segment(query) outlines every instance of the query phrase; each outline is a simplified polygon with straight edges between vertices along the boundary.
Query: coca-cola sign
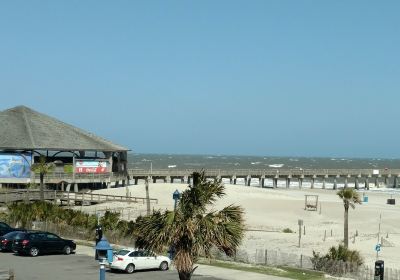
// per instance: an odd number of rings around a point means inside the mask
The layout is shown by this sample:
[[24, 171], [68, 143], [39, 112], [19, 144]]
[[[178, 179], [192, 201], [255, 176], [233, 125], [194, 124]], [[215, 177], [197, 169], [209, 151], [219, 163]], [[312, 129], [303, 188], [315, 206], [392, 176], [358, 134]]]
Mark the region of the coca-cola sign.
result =
[[109, 165], [108, 161], [102, 160], [95, 160], [81, 159], [77, 159], [75, 162], [75, 173], [105, 173], [109, 172]]

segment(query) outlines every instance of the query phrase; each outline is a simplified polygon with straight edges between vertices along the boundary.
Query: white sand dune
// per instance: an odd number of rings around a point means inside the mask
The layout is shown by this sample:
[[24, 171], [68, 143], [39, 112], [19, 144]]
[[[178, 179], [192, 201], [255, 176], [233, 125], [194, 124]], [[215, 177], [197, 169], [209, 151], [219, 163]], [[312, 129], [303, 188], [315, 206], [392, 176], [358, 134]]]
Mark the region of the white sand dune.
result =
[[[343, 238], [343, 220], [344, 210], [342, 201], [337, 197], [336, 192], [332, 190], [311, 189], [266, 189], [226, 184], [226, 196], [217, 202], [214, 209], [219, 209], [230, 204], [241, 205], [245, 210], [245, 216], [247, 227], [251, 229], [265, 230], [265, 232], [248, 231], [242, 245], [250, 254], [254, 254], [256, 249], [276, 249], [284, 252], [311, 255], [313, 250], [319, 251], [323, 253], [332, 245], [337, 245]], [[368, 191], [369, 202], [361, 205], [357, 205], [355, 210], [350, 210], [349, 232], [351, 236], [358, 232], [354, 244], [352, 237], [350, 241], [350, 248], [360, 250], [366, 262], [372, 265], [376, 257], [375, 246], [377, 239], [379, 216], [382, 215], [381, 230], [381, 235], [389, 241], [393, 247], [382, 247], [380, 258], [385, 260], [386, 266], [400, 267], [400, 212], [399, 205], [386, 205], [386, 199], [391, 197], [388, 193]], [[187, 188], [186, 184], [175, 183], [171, 184], [156, 183], [150, 185], [150, 198], [158, 198], [158, 203], [150, 206], [155, 209], [173, 209], [174, 202], [171, 194], [177, 189], [182, 192]], [[145, 188], [143, 184], [120, 188], [114, 188], [94, 191], [98, 193], [121, 195], [126, 195], [127, 191], [133, 196], [145, 197]], [[319, 211], [304, 211], [304, 198], [305, 194], [317, 194], [322, 207], [321, 215]], [[302, 239], [302, 247], [298, 249], [298, 219], [302, 219], [306, 228], [306, 234]], [[146, 204], [132, 204], [128, 206], [138, 213], [144, 214], [146, 210]], [[90, 206], [98, 209], [106, 207], [129, 207], [124, 203], [108, 203], [101, 206]], [[296, 233], [282, 233], [283, 228], [291, 228]], [[396, 193], [392, 196], [399, 202], [400, 194]], [[325, 231], [327, 232], [326, 241], [323, 240]]]

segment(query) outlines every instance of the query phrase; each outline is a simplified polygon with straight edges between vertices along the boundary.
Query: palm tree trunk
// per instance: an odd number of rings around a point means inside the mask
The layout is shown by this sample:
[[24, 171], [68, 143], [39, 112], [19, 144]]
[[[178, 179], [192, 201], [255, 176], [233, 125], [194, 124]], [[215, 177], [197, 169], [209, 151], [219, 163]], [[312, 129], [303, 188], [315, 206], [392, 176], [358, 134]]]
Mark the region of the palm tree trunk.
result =
[[43, 201], [44, 201], [44, 174], [42, 173], [40, 173], [40, 200]]
[[191, 272], [181, 271], [178, 272], [179, 278], [179, 280], [190, 280], [192, 275]]
[[344, 244], [345, 248], [348, 248], [348, 212], [349, 208], [348, 206], [346, 207], [345, 205], [344, 220]]

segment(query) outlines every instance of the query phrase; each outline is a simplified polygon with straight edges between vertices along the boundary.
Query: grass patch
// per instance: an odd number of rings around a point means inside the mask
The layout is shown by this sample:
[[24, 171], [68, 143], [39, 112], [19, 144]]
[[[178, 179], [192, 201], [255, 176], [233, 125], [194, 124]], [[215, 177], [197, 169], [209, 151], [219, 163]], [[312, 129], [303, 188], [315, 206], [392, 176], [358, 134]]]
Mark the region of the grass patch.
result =
[[201, 259], [197, 263], [208, 265], [224, 268], [257, 273], [276, 276], [284, 277], [292, 279], [305, 280], [320, 280], [327, 279], [324, 277], [324, 273], [319, 272], [300, 269], [284, 267], [272, 267], [257, 265], [252, 265], [239, 263], [211, 260]]

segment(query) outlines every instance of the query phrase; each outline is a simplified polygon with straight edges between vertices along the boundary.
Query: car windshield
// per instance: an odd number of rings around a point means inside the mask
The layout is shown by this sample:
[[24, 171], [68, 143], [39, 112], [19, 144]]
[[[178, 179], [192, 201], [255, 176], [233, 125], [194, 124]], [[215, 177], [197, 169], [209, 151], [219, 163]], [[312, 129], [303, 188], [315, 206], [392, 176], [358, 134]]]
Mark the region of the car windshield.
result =
[[115, 254], [118, 255], [123, 256], [129, 253], [131, 251], [123, 249], [121, 250], [120, 250]]
[[15, 237], [15, 239], [26, 239], [26, 235], [27, 234], [21, 232], [17, 233], [17, 235]]
[[3, 237], [7, 239], [11, 239], [15, 237], [16, 235], [20, 233], [21, 232], [13, 231], [15, 232], [10, 232], [4, 235]]

